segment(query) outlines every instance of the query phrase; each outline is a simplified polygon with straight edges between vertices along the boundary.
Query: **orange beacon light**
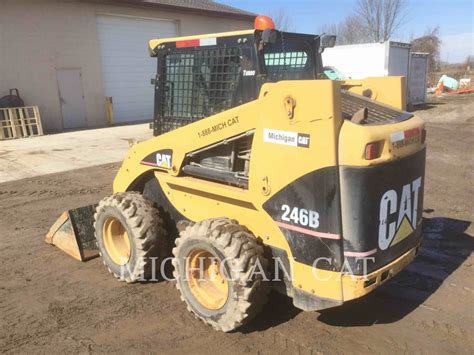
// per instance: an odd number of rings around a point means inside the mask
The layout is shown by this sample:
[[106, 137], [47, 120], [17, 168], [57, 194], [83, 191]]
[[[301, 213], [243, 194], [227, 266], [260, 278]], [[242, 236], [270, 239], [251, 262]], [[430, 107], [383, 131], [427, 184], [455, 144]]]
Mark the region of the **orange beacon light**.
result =
[[254, 27], [256, 30], [275, 29], [275, 25], [273, 21], [270, 17], [261, 15], [260, 15], [256, 17], [254, 23]]

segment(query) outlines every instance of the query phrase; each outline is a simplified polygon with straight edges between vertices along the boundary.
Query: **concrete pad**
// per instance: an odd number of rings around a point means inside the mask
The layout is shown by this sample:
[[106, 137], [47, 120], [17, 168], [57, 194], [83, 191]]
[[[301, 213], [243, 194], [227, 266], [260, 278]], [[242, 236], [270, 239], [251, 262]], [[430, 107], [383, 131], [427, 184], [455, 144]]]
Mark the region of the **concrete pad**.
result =
[[81, 168], [122, 161], [130, 147], [129, 142], [135, 140], [141, 141], [151, 138], [153, 134], [147, 123], [146, 124], [132, 125], [62, 133], [58, 134], [4, 141], [0, 141], [0, 183], [25, 178], [60, 172]]

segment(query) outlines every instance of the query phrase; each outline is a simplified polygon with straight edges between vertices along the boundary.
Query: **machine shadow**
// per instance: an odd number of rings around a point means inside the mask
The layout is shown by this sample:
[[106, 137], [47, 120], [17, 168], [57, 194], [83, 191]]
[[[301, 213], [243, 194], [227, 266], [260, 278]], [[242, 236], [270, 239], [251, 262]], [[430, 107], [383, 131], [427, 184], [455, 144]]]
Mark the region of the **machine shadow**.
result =
[[302, 311], [294, 306], [291, 298], [274, 291], [269, 294], [269, 299], [262, 311], [258, 314], [256, 318], [237, 331], [246, 334], [265, 330], [286, 322], [294, 318]]
[[[424, 241], [419, 255], [406, 269], [371, 294], [338, 307], [318, 312], [318, 320], [328, 325], [353, 327], [360, 326], [367, 326], [377, 323], [390, 323], [398, 321], [418, 307], [432, 294], [439, 288], [446, 278], [454, 272], [471, 254], [474, 249], [474, 238], [465, 232], [472, 222], [440, 217], [423, 219], [423, 227]], [[272, 292], [266, 305], [260, 314], [251, 322], [238, 331], [244, 333], [250, 333], [267, 329], [288, 321], [297, 316], [301, 311], [293, 306], [291, 298]]]
[[446, 104], [442, 102], [428, 102], [423, 104], [409, 107], [408, 110], [409, 112], [413, 112], [430, 110], [437, 107], [438, 106]]
[[378, 323], [392, 323], [401, 319], [418, 307], [441, 286], [445, 279], [458, 269], [471, 254], [474, 249], [474, 238], [465, 232], [472, 222], [441, 217], [423, 218], [423, 227], [424, 241], [419, 255], [406, 269], [375, 291], [367, 296], [347, 303], [340, 307], [321, 311], [318, 320], [332, 326], [366, 326]]

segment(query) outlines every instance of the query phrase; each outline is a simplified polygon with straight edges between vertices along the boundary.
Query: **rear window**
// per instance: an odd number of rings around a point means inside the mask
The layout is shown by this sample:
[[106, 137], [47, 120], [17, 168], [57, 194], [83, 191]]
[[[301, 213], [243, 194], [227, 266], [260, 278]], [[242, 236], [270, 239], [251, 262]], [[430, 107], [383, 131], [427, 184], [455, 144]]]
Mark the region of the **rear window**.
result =
[[264, 51], [264, 63], [267, 75], [267, 81], [274, 82], [282, 80], [294, 80], [315, 79], [314, 63], [311, 46], [308, 42], [301, 40], [285, 38], [284, 34], [281, 32], [276, 43], [266, 44]]
[[308, 74], [308, 57], [307, 52], [295, 52], [265, 53], [264, 58], [267, 74], [271, 81], [286, 80], [293, 80], [306, 78]]

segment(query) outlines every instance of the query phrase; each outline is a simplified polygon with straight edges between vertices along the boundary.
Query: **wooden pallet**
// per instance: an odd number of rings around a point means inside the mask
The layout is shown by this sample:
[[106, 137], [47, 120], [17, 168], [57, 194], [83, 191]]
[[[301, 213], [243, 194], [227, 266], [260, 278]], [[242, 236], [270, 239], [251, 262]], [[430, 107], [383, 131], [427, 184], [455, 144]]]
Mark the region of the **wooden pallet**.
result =
[[24, 106], [26, 107], [6, 108], [0, 108], [0, 140], [20, 138], [43, 135], [43, 131], [41, 121], [39, 110], [37, 106]]

